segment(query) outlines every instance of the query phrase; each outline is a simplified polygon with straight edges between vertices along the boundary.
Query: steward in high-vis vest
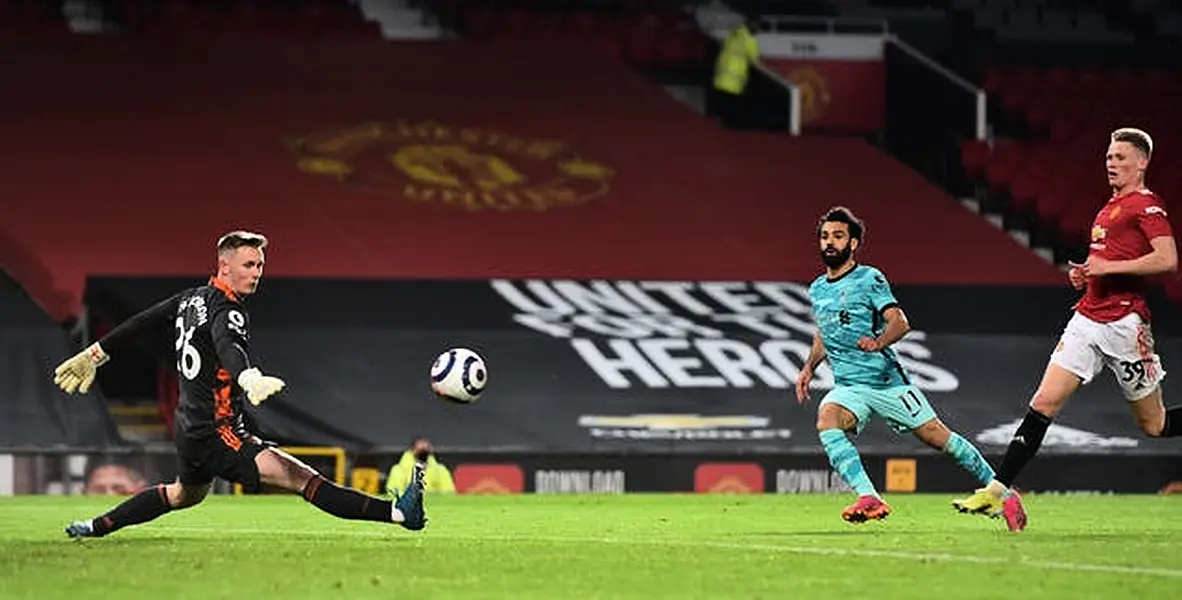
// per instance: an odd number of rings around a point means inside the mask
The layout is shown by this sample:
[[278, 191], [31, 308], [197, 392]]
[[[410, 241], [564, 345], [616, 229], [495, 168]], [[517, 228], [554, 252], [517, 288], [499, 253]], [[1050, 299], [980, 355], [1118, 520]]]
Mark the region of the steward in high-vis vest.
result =
[[735, 95], [741, 95], [746, 88], [750, 64], [758, 61], [759, 55], [758, 41], [752, 33], [753, 24], [757, 26], [757, 22], [748, 21], [728, 35], [724, 42], [715, 64], [714, 87], [723, 92]]
[[758, 31], [760, 24], [757, 19], [747, 19], [744, 24], [733, 31], [724, 41], [715, 64], [713, 84], [717, 113], [727, 127], [736, 126], [741, 118], [742, 109], [739, 100], [746, 90], [750, 69], [753, 63], [758, 63], [759, 55], [758, 41], [752, 31]]
[[419, 436], [413, 439], [410, 445], [401, 456], [399, 461], [393, 464], [388, 473], [386, 484], [387, 493], [393, 497], [398, 498], [409, 488], [415, 468], [416, 461], [425, 463], [424, 480], [424, 490], [431, 494], [455, 493], [456, 489], [453, 478], [448, 468], [436, 459], [431, 442], [427, 438]]

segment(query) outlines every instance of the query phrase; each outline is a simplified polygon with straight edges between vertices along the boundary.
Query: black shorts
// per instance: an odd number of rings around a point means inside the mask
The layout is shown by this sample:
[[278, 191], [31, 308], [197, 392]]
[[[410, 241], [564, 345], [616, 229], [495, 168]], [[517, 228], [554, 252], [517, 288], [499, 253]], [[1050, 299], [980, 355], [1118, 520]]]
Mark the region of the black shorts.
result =
[[257, 493], [260, 488], [260, 477], [255, 457], [270, 445], [256, 437], [234, 433], [232, 429], [224, 427], [209, 435], [195, 436], [181, 434], [177, 435], [178, 467], [179, 479], [182, 484], [195, 486], [211, 484], [215, 477], [241, 484], [245, 493]]

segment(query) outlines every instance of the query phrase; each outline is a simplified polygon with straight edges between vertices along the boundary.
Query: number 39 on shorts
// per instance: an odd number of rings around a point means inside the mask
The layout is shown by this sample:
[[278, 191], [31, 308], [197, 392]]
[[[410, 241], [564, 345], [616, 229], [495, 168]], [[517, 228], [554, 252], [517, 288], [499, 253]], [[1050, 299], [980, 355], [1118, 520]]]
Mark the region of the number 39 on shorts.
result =
[[1134, 361], [1120, 361], [1119, 364], [1121, 370], [1120, 377], [1123, 382], [1129, 382], [1144, 379], [1146, 373], [1143, 359]]

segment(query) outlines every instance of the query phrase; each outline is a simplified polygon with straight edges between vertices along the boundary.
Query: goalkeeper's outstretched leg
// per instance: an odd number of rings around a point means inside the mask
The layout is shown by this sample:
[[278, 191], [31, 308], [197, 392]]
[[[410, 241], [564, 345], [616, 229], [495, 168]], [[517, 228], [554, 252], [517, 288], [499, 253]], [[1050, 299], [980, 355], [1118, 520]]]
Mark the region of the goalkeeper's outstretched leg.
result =
[[70, 537], [102, 537], [122, 528], [154, 520], [174, 510], [195, 506], [205, 498], [215, 477], [238, 483], [249, 493], [259, 491], [262, 486], [270, 486], [301, 494], [304, 499], [318, 508], [340, 518], [399, 524], [408, 530], [422, 530], [427, 524], [423, 501], [425, 463], [416, 462], [414, 475], [406, 491], [395, 502], [331, 483], [309, 466], [270, 444], [250, 435], [227, 434], [213, 439], [179, 437], [177, 446], [180, 462], [180, 475], [177, 482], [145, 489], [107, 513], [93, 519], [72, 522], [65, 530]]
[[301, 494], [305, 500], [320, 509], [339, 518], [396, 523], [409, 530], [421, 530], [427, 525], [427, 519], [423, 504], [423, 495], [425, 463], [417, 462], [412, 480], [406, 491], [395, 501], [369, 495], [353, 489], [339, 486], [323, 477], [310, 467], [278, 448], [270, 447], [256, 455], [260, 483]]
[[91, 537], [102, 537], [122, 528], [154, 520], [170, 512], [195, 506], [203, 501], [210, 489], [210, 484], [187, 485], [179, 481], [169, 484], [162, 484], [146, 488], [121, 503], [108, 512], [92, 519], [74, 521], [65, 528], [66, 534], [72, 538]]

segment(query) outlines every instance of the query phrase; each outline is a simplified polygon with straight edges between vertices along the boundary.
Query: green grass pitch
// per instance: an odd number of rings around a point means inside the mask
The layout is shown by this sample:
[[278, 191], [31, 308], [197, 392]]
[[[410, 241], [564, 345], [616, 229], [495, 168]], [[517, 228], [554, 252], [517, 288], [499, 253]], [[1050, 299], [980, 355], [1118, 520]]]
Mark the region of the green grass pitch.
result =
[[840, 520], [839, 512], [852, 495], [677, 495], [555, 496], [523, 495], [428, 497], [430, 525], [422, 532], [407, 532], [398, 526], [336, 520], [294, 496], [212, 497], [204, 505], [99, 539], [69, 541], [61, 530], [71, 520], [101, 513], [118, 498], [28, 497], [0, 498], [0, 597], [6, 600], [54, 598], [135, 600], [244, 598], [329, 599], [537, 598], [550, 600], [583, 598], [904, 599], [1182, 599], [1182, 496], [1039, 496], [1026, 498], [1032, 522], [1025, 533], [1011, 534], [1000, 520], [956, 514], [944, 495], [887, 495], [895, 512], [886, 521], [854, 526]]

